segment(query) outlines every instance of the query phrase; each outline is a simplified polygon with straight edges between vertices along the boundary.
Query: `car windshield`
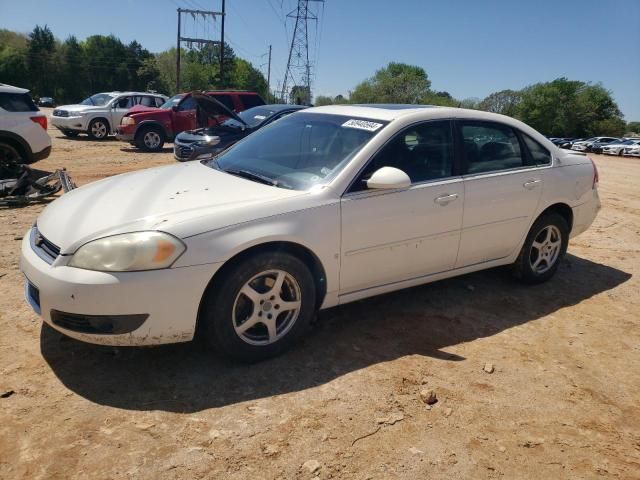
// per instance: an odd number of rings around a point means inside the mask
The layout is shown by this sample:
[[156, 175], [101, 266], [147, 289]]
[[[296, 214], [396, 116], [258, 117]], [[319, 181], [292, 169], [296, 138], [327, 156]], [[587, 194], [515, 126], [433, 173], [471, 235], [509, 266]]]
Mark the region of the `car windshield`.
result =
[[385, 126], [387, 122], [337, 115], [306, 113], [294, 113], [257, 131], [213, 159], [204, 161], [205, 165], [256, 181], [270, 185], [298, 190], [307, 190], [317, 184], [324, 183], [341, 171], [351, 158]]
[[[276, 113], [275, 111], [262, 107], [254, 107], [236, 114], [250, 127], [255, 127]], [[222, 123], [226, 126], [237, 127], [241, 128], [245, 125], [235, 119], [231, 118]]]
[[184, 96], [183, 94], [179, 94], [172, 97], [159, 107], [159, 108], [166, 109], [170, 109], [174, 106], [178, 105], [180, 101]]
[[114, 96], [110, 94], [106, 93], [99, 93], [87, 98], [80, 103], [82, 105], [105, 106], [112, 98], [113, 100]]

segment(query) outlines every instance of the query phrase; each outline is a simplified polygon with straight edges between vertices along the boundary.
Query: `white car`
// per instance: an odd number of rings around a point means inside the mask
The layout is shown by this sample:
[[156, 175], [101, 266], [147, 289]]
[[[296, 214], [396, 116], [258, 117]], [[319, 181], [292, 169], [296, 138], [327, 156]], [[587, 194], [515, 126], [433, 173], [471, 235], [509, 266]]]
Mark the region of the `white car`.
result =
[[624, 156], [640, 156], [640, 141], [634, 145], [626, 146], [623, 153]]
[[28, 90], [0, 83], [0, 160], [9, 163], [31, 163], [48, 157], [51, 150], [51, 139], [47, 132], [47, 116], [39, 110], [29, 95]]
[[630, 147], [631, 146], [640, 144], [640, 139], [636, 140], [632, 139], [622, 139], [622, 141], [609, 144], [602, 147], [602, 153], [609, 155], [617, 155], [622, 156], [626, 147]]
[[132, 92], [109, 92], [95, 94], [82, 101], [80, 104], [59, 106], [53, 110], [51, 121], [52, 125], [59, 129], [65, 136], [74, 137], [81, 133], [87, 133], [92, 139], [104, 139], [110, 134], [115, 134], [122, 118], [127, 111], [137, 105], [154, 108], [160, 107], [168, 100], [166, 96], [154, 93]]
[[375, 295], [501, 265], [512, 265], [516, 275], [525, 282], [539, 283], [554, 275], [570, 239], [589, 228], [600, 207], [597, 170], [588, 157], [558, 149], [538, 132], [513, 118], [479, 111], [440, 107], [339, 105], [311, 108], [288, 116], [248, 136], [214, 159], [155, 168], [108, 178], [71, 191], [47, 206], [22, 243], [21, 269], [26, 277], [26, 299], [50, 326], [69, 336], [88, 342], [113, 345], [147, 345], [189, 341], [198, 333], [221, 352], [236, 359], [254, 361], [282, 352], [305, 332], [316, 311]]
[[590, 152], [594, 144], [604, 142], [614, 142], [620, 140], [612, 137], [593, 137], [583, 141], [574, 142], [571, 148], [572, 150], [582, 152]]

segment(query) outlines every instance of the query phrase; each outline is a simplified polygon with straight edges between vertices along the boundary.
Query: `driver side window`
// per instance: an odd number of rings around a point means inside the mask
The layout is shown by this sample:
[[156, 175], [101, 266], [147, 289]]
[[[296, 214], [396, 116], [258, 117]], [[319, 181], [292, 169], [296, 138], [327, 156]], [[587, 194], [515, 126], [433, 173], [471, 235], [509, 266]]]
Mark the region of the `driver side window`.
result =
[[128, 109], [132, 107], [132, 97], [124, 97], [116, 101], [116, 108], [121, 109]]
[[409, 127], [398, 134], [381, 149], [370, 161], [351, 188], [351, 192], [367, 190], [366, 182], [376, 170], [386, 166], [397, 168], [403, 171], [410, 177], [412, 184], [449, 177], [453, 175], [453, 156], [454, 148], [450, 121], [431, 121]]
[[178, 109], [180, 111], [192, 110], [196, 110], [197, 106], [197, 104], [193, 97], [189, 96], [189, 97], [180, 103]]

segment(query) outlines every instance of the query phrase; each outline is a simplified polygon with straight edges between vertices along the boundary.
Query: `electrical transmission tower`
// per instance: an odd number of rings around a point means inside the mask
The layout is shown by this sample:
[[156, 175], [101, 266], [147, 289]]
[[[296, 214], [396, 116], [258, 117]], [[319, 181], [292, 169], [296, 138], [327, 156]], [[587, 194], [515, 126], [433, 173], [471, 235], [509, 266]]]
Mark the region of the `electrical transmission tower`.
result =
[[[311, 104], [311, 72], [312, 66], [309, 59], [309, 49], [308, 20], [318, 21], [318, 16], [309, 11], [309, 2], [319, 2], [323, 4], [324, 0], [298, 0], [298, 7], [286, 16], [295, 19], [295, 24], [292, 36], [290, 49], [281, 92], [281, 100], [286, 103], [289, 101], [300, 104]], [[291, 97], [289, 100], [287, 94]], [[289, 86], [291, 91], [288, 90]]]

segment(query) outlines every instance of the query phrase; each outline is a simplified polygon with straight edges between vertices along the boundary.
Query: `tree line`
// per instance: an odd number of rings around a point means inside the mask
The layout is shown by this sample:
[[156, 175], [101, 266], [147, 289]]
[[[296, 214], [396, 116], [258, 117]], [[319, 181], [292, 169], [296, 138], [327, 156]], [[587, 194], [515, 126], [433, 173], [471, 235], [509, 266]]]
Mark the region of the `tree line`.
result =
[[640, 133], [640, 122], [626, 123], [610, 92], [601, 85], [561, 78], [548, 82], [536, 83], [519, 90], [504, 90], [493, 93], [481, 100], [476, 98], [456, 99], [446, 91], [433, 91], [427, 74], [422, 67], [392, 62], [369, 78], [356, 85], [347, 98], [341, 95], [335, 97], [319, 96], [315, 98], [315, 105], [350, 103], [405, 103], [470, 108], [507, 115], [523, 121], [542, 133], [552, 137], [586, 137], [600, 135], [620, 136], [633, 132]]
[[[99, 91], [147, 91], [151, 90], [170, 95], [175, 94], [177, 50], [173, 48], [156, 54], [152, 53], [135, 40], [126, 44], [113, 35], [93, 35], [80, 42], [73, 34], [63, 41], [58, 40], [47, 25], [35, 27], [28, 35], [0, 29], [0, 82], [28, 88], [35, 97], [48, 96], [54, 97], [58, 103], [75, 103]], [[256, 91], [267, 97], [267, 83], [262, 73], [245, 60], [236, 56], [232, 48], [225, 43], [224, 74], [220, 79], [219, 45], [210, 45], [181, 51], [181, 89], [185, 91], [215, 88], [235, 88]]]

